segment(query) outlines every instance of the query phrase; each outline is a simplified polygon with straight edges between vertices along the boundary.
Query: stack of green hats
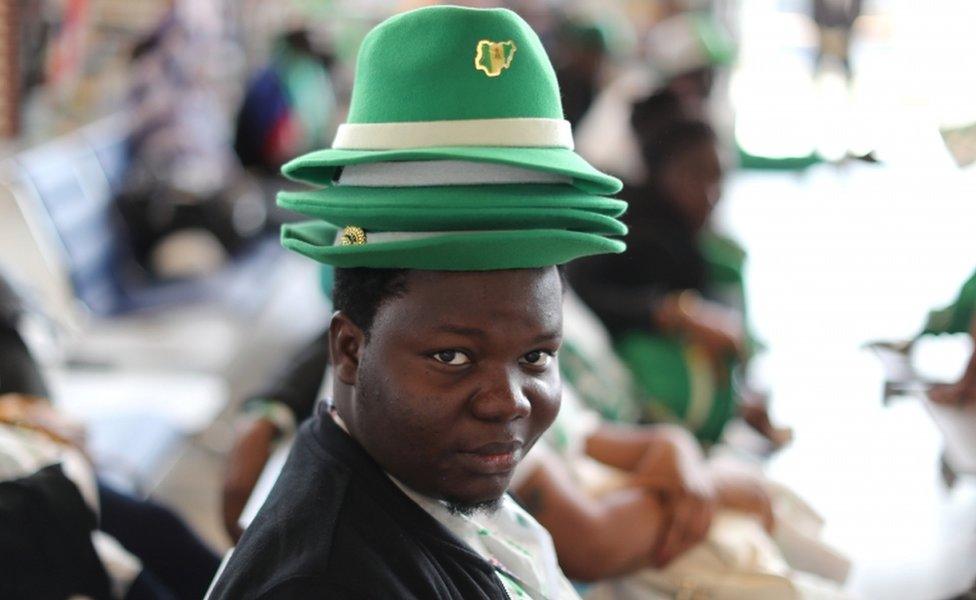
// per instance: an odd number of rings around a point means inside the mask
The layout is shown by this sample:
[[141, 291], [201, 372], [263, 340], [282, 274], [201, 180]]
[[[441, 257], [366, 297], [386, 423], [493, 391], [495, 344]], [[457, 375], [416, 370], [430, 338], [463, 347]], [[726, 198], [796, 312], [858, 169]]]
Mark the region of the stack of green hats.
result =
[[279, 193], [278, 205], [316, 219], [282, 228], [283, 246], [336, 267], [409, 268], [439, 270], [485, 270], [559, 265], [580, 256], [623, 251], [626, 228], [618, 219], [627, 204], [608, 197], [621, 189], [620, 181], [596, 170], [574, 152], [570, 126], [563, 118], [556, 76], [537, 36], [521, 18], [509, 10], [438, 6], [409, 11], [383, 22], [366, 36], [359, 55], [348, 121], [339, 127], [332, 147], [296, 158], [282, 168], [286, 177], [318, 186], [315, 190]]

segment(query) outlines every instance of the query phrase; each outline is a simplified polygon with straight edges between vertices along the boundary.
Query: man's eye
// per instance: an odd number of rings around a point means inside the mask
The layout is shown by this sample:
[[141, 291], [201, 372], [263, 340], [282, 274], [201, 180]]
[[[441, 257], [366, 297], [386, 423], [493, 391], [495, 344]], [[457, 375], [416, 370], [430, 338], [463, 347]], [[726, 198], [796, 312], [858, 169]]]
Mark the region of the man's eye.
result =
[[467, 355], [462, 352], [454, 350], [444, 350], [431, 355], [434, 359], [441, 363], [453, 366], [458, 366], [467, 364], [471, 362]]
[[522, 357], [521, 362], [536, 367], [547, 367], [553, 359], [553, 355], [552, 353], [540, 350], [536, 350], [528, 353]]

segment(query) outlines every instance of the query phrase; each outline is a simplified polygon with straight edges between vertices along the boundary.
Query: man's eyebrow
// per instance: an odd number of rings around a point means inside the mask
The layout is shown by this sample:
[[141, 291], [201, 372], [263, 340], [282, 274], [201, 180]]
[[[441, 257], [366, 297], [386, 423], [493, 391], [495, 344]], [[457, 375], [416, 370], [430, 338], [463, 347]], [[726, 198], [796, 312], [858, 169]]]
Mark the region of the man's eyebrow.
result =
[[440, 332], [451, 333], [464, 336], [468, 336], [483, 337], [487, 336], [487, 332], [482, 329], [474, 327], [457, 325], [448, 323], [444, 323], [437, 326], [435, 329]]
[[561, 332], [557, 330], [553, 330], [555, 331], [546, 332], [539, 335], [532, 339], [532, 343], [535, 344], [557, 340], [561, 340], [562, 336]]
[[[475, 327], [445, 323], [437, 326], [435, 330], [439, 332], [450, 333], [463, 336], [479, 337], [483, 338], [488, 336], [488, 331]], [[562, 335], [561, 331], [557, 330], [554, 330], [542, 333], [531, 340], [531, 344], [536, 344], [561, 339]]]

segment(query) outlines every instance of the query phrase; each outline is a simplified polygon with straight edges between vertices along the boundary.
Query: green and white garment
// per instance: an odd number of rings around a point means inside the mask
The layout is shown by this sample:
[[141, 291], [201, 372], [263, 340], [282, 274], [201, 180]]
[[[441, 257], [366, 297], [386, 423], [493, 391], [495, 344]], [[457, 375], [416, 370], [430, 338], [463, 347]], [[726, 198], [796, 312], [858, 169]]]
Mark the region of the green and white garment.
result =
[[452, 513], [445, 503], [417, 493], [391, 477], [404, 493], [494, 567], [496, 573], [512, 600], [578, 600], [579, 596], [560, 570], [552, 540], [548, 532], [530, 515], [521, 508], [507, 494], [503, 497], [499, 508], [493, 512], [479, 511], [469, 516]]
[[[643, 335], [635, 336], [614, 342], [600, 321], [576, 295], [569, 291], [564, 298], [564, 334], [559, 356], [560, 369], [565, 385], [571, 387], [584, 405], [594, 410], [606, 420], [625, 423], [648, 423], [667, 422], [680, 424], [709, 441], [715, 441], [729, 418], [733, 406], [731, 391], [717, 387], [707, 358], [696, 348], [668, 337]], [[564, 420], [562, 412], [556, 425], [546, 434], [551, 446], [562, 453], [568, 442], [559, 423]], [[642, 364], [655, 364], [655, 369], [632, 370], [627, 367], [622, 356]]]
[[976, 310], [976, 273], [974, 273], [964, 284], [953, 303], [943, 308], [930, 311], [921, 335], [930, 335], [960, 333], [969, 332], [973, 319], [973, 315]]
[[598, 412], [603, 418], [613, 421], [635, 423], [641, 419], [641, 412], [637, 389], [630, 371], [616, 355], [611, 338], [605, 327], [575, 293], [568, 289], [563, 300], [563, 340], [559, 353], [559, 365], [564, 384], [572, 387], [585, 404]]
[[[595, 315], [574, 294], [568, 294], [564, 303], [564, 339], [560, 354], [560, 368], [565, 381], [575, 389], [584, 402], [609, 420], [630, 423], [672, 422], [684, 426], [704, 443], [711, 444], [719, 440], [726, 424], [736, 415], [735, 391], [730, 379], [718, 380], [704, 350], [682, 338], [639, 331], [628, 332], [614, 341]], [[748, 323], [748, 318], [742, 272], [746, 253], [734, 241], [712, 232], [705, 232], [700, 241], [702, 253], [708, 266], [709, 298], [741, 312]], [[749, 352], [761, 346], [748, 336]], [[730, 356], [729, 371], [737, 365]]]

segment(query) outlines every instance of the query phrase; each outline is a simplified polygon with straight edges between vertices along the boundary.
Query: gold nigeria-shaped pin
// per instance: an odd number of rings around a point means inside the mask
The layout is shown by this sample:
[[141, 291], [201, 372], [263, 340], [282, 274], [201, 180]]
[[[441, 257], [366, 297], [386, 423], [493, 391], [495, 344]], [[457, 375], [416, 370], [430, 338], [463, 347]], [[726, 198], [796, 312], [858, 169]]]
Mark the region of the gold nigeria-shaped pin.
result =
[[488, 40], [481, 40], [477, 43], [474, 63], [477, 70], [483, 71], [489, 77], [497, 77], [506, 69], [511, 65], [516, 49], [514, 42], [510, 40], [501, 42], [495, 42]]

